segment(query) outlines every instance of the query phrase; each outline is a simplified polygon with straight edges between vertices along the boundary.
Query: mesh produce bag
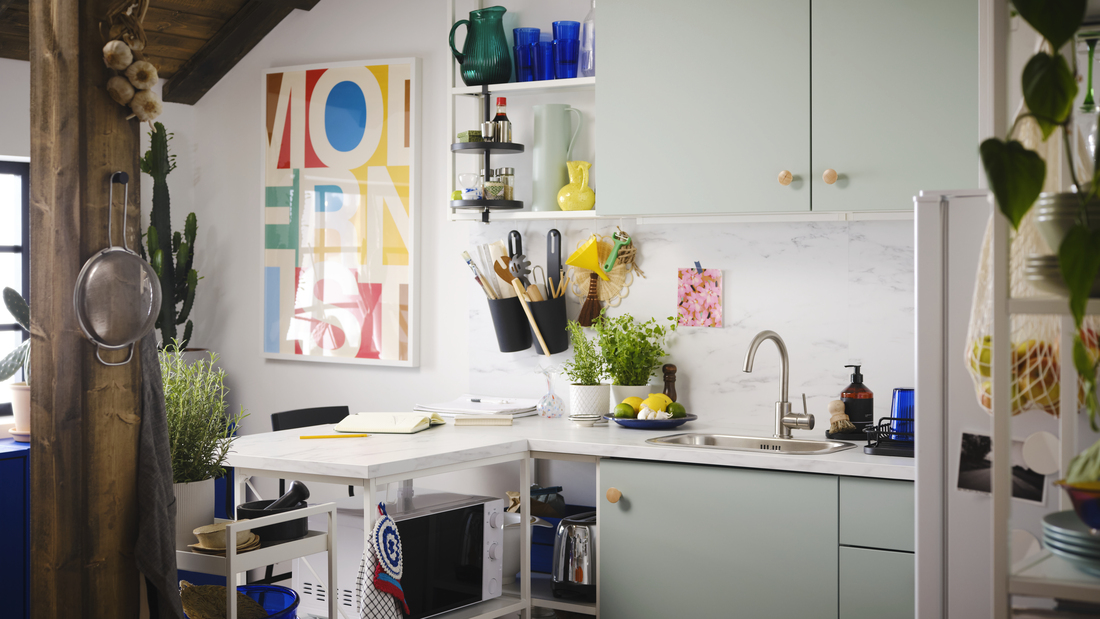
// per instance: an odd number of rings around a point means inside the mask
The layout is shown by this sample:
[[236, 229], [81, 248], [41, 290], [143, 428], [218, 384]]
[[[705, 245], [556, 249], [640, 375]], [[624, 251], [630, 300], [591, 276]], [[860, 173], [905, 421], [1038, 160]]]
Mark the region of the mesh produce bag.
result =
[[[1060, 321], [1057, 315], [1013, 315], [1010, 325], [1011, 365], [1011, 414], [1015, 415], [1028, 410], [1039, 409], [1057, 417], [1060, 403]], [[980, 405], [988, 412], [992, 412], [991, 384], [992, 302], [992, 217], [985, 229], [977, 273], [964, 354]], [[1034, 289], [1024, 275], [1028, 256], [1057, 254], [1057, 248], [1049, 248], [1039, 234], [1035, 223], [1036, 209], [1032, 209], [1022, 221], [1010, 244], [1009, 276], [1011, 296], [1017, 298], [1049, 296]], [[1027, 148], [1035, 151], [1046, 161], [1047, 172], [1043, 192], [1060, 192], [1062, 185], [1060, 172], [1063, 168], [1064, 154], [1061, 132], [1054, 132], [1045, 143], [1037, 123], [1030, 117], [1020, 121], [1015, 136]], [[1098, 320], [1094, 317], [1087, 317], [1083, 326], [1083, 336], [1090, 350], [1100, 349], [1097, 340]], [[1076, 133], [1077, 162], [1091, 159], [1083, 139]], [[1077, 166], [1078, 178], [1090, 178], [1091, 174]], [[1078, 402], [1083, 399], [1083, 390], [1079, 387]]]

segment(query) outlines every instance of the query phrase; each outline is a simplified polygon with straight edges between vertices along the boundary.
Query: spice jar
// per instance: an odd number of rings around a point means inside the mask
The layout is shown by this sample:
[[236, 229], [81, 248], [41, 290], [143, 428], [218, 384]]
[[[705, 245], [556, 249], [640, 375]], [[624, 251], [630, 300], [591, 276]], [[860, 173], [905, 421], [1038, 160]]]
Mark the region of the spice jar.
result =
[[[483, 181], [482, 186], [484, 199], [489, 200], [502, 200], [509, 199], [505, 197], [506, 186], [500, 180], [497, 175], [498, 170], [494, 169], [490, 169], [488, 179]], [[485, 178], [485, 170], [482, 168], [481, 173], [482, 178]]]
[[505, 186], [504, 193], [504, 199], [509, 200], [514, 200], [515, 174], [514, 168], [508, 167], [504, 167], [496, 169], [496, 178]]

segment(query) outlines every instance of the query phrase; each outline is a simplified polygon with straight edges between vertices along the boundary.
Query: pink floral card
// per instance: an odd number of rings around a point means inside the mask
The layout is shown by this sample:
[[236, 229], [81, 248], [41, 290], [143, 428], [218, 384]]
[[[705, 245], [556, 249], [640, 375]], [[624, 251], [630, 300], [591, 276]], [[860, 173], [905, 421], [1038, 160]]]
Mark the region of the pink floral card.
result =
[[701, 274], [694, 268], [680, 268], [678, 272], [678, 326], [722, 327], [722, 272], [718, 269], [705, 269]]

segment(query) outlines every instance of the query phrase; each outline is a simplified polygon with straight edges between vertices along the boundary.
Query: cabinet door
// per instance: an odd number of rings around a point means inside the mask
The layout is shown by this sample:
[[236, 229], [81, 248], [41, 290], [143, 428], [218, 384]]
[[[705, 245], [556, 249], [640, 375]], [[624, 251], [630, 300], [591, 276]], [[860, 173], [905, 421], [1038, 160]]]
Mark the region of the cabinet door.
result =
[[915, 555], [910, 553], [885, 551], [860, 548], [840, 547], [840, 619], [913, 619], [915, 611]]
[[[969, 0], [814, 0], [812, 7], [812, 207], [814, 211], [912, 210], [912, 199], [920, 190], [976, 188], [979, 179], [978, 146], [978, 2]], [[833, 185], [826, 184], [821, 177], [826, 169], [834, 169], [840, 177]]]
[[[601, 497], [599, 554], [600, 616], [606, 619], [649, 617], [738, 617], [790, 619], [836, 618], [838, 605], [837, 583], [834, 576], [838, 560], [838, 483], [836, 477], [761, 470], [602, 459], [599, 472]], [[618, 503], [608, 503], [604, 497], [611, 486], [623, 493]]]
[[[642, 214], [804, 211], [809, 210], [809, 0], [772, 0], [768, 2], [689, 0], [601, 0], [597, 101], [599, 120], [597, 127], [598, 156], [593, 171], [598, 182], [596, 208], [600, 214]], [[776, 176], [785, 169], [798, 178], [788, 186], [780, 185]]]

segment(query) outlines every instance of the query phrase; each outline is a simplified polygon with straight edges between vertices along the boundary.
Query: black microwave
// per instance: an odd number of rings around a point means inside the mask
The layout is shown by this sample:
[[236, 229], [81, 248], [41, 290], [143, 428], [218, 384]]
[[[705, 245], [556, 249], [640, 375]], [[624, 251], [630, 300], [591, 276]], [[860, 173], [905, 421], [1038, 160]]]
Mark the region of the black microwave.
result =
[[[411, 613], [405, 619], [423, 619], [501, 596], [503, 547], [503, 501], [497, 498], [427, 491], [418, 488], [413, 498], [386, 504], [387, 512], [395, 521], [400, 535], [403, 554], [402, 588]], [[338, 595], [337, 605], [352, 612], [357, 610], [355, 587], [364, 546], [362, 498], [349, 498], [338, 501], [337, 520], [337, 570], [338, 592], [329, 592], [326, 576], [327, 557], [323, 553], [304, 558], [309, 567], [300, 558], [294, 561], [293, 586], [302, 598], [298, 611], [327, 617], [329, 595]], [[311, 517], [310, 530], [324, 530], [326, 515]]]

